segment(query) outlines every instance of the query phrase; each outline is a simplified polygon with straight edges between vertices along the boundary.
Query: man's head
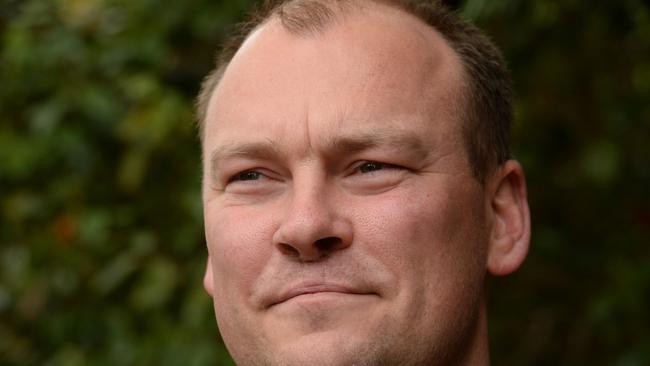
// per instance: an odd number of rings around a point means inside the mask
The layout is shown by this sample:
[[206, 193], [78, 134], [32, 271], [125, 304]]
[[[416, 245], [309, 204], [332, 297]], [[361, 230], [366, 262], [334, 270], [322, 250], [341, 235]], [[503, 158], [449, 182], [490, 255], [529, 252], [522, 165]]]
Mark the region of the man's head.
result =
[[[480, 364], [487, 360], [484, 278], [487, 272], [500, 275], [516, 270], [528, 251], [529, 223], [524, 180], [520, 165], [507, 158], [507, 134], [510, 116], [508, 77], [498, 53], [483, 37], [435, 3], [427, 8], [400, 2], [378, 1], [297, 1], [274, 7], [222, 61], [222, 67], [207, 80], [199, 101], [204, 161], [203, 201], [209, 258], [204, 284], [213, 299], [220, 331], [235, 360], [242, 365], [269, 365]], [[457, 27], [464, 36], [447, 31]]]

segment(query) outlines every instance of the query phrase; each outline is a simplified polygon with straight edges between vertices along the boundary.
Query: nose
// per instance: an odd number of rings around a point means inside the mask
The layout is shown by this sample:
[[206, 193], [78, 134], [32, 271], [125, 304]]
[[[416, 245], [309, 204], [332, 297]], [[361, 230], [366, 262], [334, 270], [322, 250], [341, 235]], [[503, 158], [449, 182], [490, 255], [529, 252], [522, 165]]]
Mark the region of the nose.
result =
[[342, 215], [341, 206], [336, 204], [335, 200], [323, 188], [304, 186], [294, 188], [291, 195], [288, 199], [287, 209], [278, 228], [273, 237], [274, 246], [283, 254], [303, 262], [313, 262], [321, 260], [338, 251], [349, 247], [352, 241], [352, 228], [350, 222]]

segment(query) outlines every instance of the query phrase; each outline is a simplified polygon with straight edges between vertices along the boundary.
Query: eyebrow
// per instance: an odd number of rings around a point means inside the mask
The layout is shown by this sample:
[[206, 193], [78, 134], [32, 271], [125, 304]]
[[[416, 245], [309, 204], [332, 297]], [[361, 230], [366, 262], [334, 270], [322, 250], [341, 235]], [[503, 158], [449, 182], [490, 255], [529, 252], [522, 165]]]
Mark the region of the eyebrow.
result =
[[270, 155], [278, 155], [279, 153], [277, 146], [271, 141], [264, 141], [260, 142], [246, 142], [238, 143], [230, 142], [216, 148], [211, 155], [211, 161], [240, 157], [244, 158], [253, 157], [267, 157]]
[[266, 159], [276, 157], [280, 155], [279, 149], [277, 147], [272, 141], [262, 141], [260, 142], [248, 142], [238, 143], [230, 142], [216, 148], [210, 155], [210, 169], [212, 177], [215, 178], [217, 175], [219, 167], [219, 163], [225, 160], [237, 158], [248, 159]]
[[409, 131], [391, 130], [378, 130], [367, 133], [363, 133], [337, 137], [328, 142], [329, 151], [343, 155], [352, 154], [375, 148], [386, 146], [392, 148], [412, 154], [418, 159], [424, 159], [427, 155], [429, 150], [423, 140], [414, 133]]

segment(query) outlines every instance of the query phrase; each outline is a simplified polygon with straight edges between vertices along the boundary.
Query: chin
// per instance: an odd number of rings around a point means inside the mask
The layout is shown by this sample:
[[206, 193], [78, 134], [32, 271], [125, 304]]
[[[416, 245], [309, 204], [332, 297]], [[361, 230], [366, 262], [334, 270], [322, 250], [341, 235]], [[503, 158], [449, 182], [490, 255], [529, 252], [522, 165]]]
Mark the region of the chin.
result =
[[338, 366], [366, 366], [386, 364], [398, 364], [400, 363], [382, 362], [387, 358], [381, 355], [387, 350], [382, 350], [382, 339], [375, 334], [362, 334], [340, 329], [336, 330], [331, 329], [297, 336], [294, 334], [292, 338], [282, 337], [271, 340], [267, 338], [266, 342], [256, 345], [239, 343], [237, 348], [229, 348], [233, 358], [238, 366], [252, 366], [256, 365], [275, 366], [292, 366], [315, 365]]
[[278, 353], [278, 359], [268, 363], [271, 365], [293, 366], [294, 365], [316, 365], [341, 366], [354, 365], [358, 366], [382, 364], [379, 350], [376, 345], [371, 347], [370, 337], [361, 337], [357, 335], [352, 336], [331, 331], [306, 335], [289, 344], [283, 345]]

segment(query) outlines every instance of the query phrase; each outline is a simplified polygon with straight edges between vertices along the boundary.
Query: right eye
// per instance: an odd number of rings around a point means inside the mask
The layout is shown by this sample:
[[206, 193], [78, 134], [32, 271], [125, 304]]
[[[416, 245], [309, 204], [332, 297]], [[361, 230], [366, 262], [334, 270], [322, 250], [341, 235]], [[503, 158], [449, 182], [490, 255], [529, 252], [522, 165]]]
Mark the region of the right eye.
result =
[[236, 195], [251, 196], [260, 196], [269, 195], [279, 191], [282, 187], [283, 177], [270, 170], [263, 168], [251, 168], [237, 172], [227, 176], [227, 181], [223, 188], [224, 192]]
[[261, 179], [264, 176], [261, 172], [253, 170], [249, 170], [242, 172], [235, 175], [229, 179], [229, 184], [230, 182], [239, 181], [252, 181]]

